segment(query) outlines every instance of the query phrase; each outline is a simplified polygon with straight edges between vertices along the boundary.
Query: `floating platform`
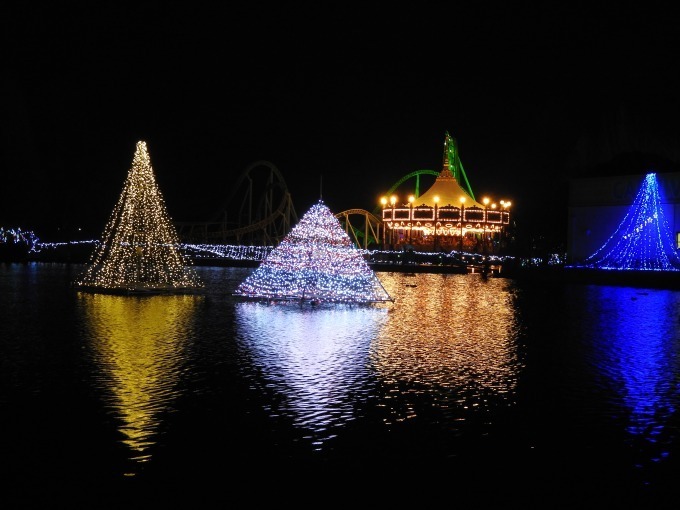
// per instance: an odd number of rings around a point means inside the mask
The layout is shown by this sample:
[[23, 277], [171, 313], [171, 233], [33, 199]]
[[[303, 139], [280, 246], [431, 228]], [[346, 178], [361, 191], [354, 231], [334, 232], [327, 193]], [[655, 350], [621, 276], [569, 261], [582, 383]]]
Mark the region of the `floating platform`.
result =
[[181, 294], [195, 294], [201, 291], [202, 287], [176, 287], [169, 285], [155, 285], [145, 284], [131, 285], [123, 287], [106, 287], [90, 285], [79, 285], [75, 284], [74, 288], [79, 291], [91, 293], [109, 294], [116, 295], [158, 295]]

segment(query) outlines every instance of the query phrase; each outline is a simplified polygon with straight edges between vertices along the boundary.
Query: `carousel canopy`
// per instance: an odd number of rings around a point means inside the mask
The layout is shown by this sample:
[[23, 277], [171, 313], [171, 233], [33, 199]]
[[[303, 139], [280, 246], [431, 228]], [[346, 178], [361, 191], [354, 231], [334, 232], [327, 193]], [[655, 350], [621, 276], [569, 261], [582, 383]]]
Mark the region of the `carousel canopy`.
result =
[[449, 205], [459, 207], [461, 206], [461, 197], [465, 198], [464, 206], [467, 208], [476, 206], [483, 209], [484, 205], [474, 200], [460, 185], [454, 177], [451, 172], [448, 165], [448, 159], [445, 158], [443, 170], [436, 179], [435, 183], [423, 194], [415, 199], [413, 206], [425, 205], [433, 208], [435, 204], [435, 197], [439, 197], [438, 206], [443, 207]]

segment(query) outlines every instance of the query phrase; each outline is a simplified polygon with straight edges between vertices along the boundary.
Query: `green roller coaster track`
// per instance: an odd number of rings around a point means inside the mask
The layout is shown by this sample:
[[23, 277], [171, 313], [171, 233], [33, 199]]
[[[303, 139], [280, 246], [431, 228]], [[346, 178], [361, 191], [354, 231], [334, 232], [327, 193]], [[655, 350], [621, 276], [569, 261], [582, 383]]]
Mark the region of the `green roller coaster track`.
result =
[[[457, 182], [464, 188], [472, 199], [475, 200], [473, 192], [459, 156], [456, 140], [446, 131], [445, 142], [445, 156], [448, 160], [449, 168]], [[436, 177], [440, 175], [440, 172], [427, 169], [422, 169], [409, 173], [400, 179], [387, 191], [386, 195], [388, 196], [395, 192], [403, 183], [413, 178], [416, 180], [414, 194], [417, 199], [420, 195], [420, 175], [432, 175]], [[372, 213], [378, 215], [381, 207], [377, 206]]]
[[472, 199], [475, 200], [474, 195], [461, 161], [460, 161], [458, 148], [456, 139], [450, 136], [448, 132], [445, 133], [445, 151], [449, 164], [449, 168], [457, 182], [463, 187], [463, 180], [464, 182], [464, 187]]

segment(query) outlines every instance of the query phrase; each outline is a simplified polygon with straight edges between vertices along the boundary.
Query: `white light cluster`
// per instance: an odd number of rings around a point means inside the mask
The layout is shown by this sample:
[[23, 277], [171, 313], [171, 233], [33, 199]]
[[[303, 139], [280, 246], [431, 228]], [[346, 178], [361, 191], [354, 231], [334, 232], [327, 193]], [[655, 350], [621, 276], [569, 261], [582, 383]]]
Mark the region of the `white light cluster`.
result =
[[270, 246], [253, 246], [231, 245], [199, 244], [182, 244], [182, 249], [196, 259], [224, 258], [232, 260], [239, 260], [260, 261], [266, 258], [273, 248]]
[[629, 270], [680, 271], [680, 257], [675, 249], [670, 229], [664, 217], [660, 202], [658, 183], [655, 173], [648, 173], [636, 197], [627, 214], [616, 230], [603, 246], [583, 262], [584, 267], [609, 270]]
[[299, 222], [253, 273], [240, 284], [234, 294], [245, 297], [274, 300], [291, 300], [360, 303], [391, 301], [390, 297], [360, 251], [356, 248], [338, 220], [321, 199], [301, 218]]
[[189, 259], [181, 254], [177, 232], [167, 212], [163, 198], [157, 185], [145, 142], [141, 141], [136, 144], [132, 166], [125, 181], [122, 192], [104, 231], [101, 243], [93, 253], [85, 270], [75, 282], [77, 286], [97, 289], [148, 290], [175, 290], [190, 289], [202, 286]]
[[8, 228], [0, 227], [0, 243], [9, 244], [25, 244], [31, 252], [37, 251], [37, 247], [39, 240], [37, 236], [31, 231], [26, 231], [19, 228]]

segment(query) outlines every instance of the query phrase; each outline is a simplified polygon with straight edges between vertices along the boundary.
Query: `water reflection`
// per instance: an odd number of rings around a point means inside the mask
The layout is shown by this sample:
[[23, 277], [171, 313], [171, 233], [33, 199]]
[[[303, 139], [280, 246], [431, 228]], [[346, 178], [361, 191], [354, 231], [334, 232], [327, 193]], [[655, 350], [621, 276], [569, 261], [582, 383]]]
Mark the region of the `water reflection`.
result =
[[389, 427], [437, 408], [451, 427], [474, 411], [488, 413], [498, 406], [505, 407], [513, 404], [519, 375], [523, 367], [517, 348], [518, 327], [511, 283], [503, 279], [483, 280], [475, 275], [450, 275], [420, 274], [410, 277], [397, 273], [380, 273], [380, 279], [396, 302], [381, 308], [328, 306], [324, 309], [312, 309], [308, 306], [241, 303], [236, 305], [236, 320], [239, 339], [246, 348], [256, 372], [262, 373], [264, 382], [253, 376], [259, 390], [270, 395], [271, 408], [266, 410], [271, 417], [289, 417], [295, 426], [312, 432], [310, 437], [319, 448], [343, 429], [351, 421], [371, 415]]
[[387, 318], [387, 309], [379, 306], [339, 305], [325, 305], [315, 308], [290, 304], [269, 305], [260, 303], [246, 302], [237, 304], [235, 310], [236, 331], [239, 341], [246, 349], [253, 366], [248, 368], [248, 377], [254, 372], [262, 375], [264, 382], [258, 377], [253, 377], [253, 383], [259, 385], [259, 391], [271, 394], [272, 408], [266, 410], [271, 417], [282, 416], [291, 420], [297, 428], [309, 431], [308, 438], [317, 450], [345, 424], [355, 418], [356, 406], [365, 401], [371, 390], [367, 369], [367, 362], [371, 341]]
[[94, 382], [97, 388], [101, 390], [104, 403], [120, 423], [119, 428], [134, 464], [126, 475], [136, 475], [140, 463], [148, 461], [151, 456], [150, 448], [156, 443], [164, 414], [172, 410], [173, 403], [180, 394], [179, 382], [185, 355], [185, 342], [189, 335], [190, 325], [198, 296], [184, 295], [165, 295], [141, 297], [78, 293], [79, 301], [90, 331], [92, 360], [95, 368]]
[[593, 362], [602, 385], [606, 385], [614, 389], [609, 407], [613, 410], [622, 410], [627, 419], [626, 431], [634, 448], [640, 455], [638, 462], [656, 462], [668, 456], [668, 448], [677, 438], [676, 427], [667, 427], [678, 407], [678, 379], [680, 375], [680, 330], [677, 326], [680, 322], [680, 293], [662, 290], [643, 290], [619, 287], [594, 287], [590, 288], [589, 301], [597, 308], [593, 311], [594, 323], [583, 329], [584, 335], [593, 346]]
[[[412, 276], [396, 273], [385, 273], [381, 278], [388, 292], [397, 298], [388, 321], [384, 322], [371, 351], [371, 362], [389, 391], [400, 397], [386, 400], [392, 423], [415, 417], [427, 406], [428, 411], [435, 407], [452, 419], [462, 419], [472, 411], [489, 412], [494, 406], [507, 406], [514, 403], [518, 377], [523, 367], [517, 348], [519, 330], [511, 282], [504, 279], [483, 279], [477, 275], [455, 275], [419, 274]], [[418, 409], [418, 401], [426, 400]]]

